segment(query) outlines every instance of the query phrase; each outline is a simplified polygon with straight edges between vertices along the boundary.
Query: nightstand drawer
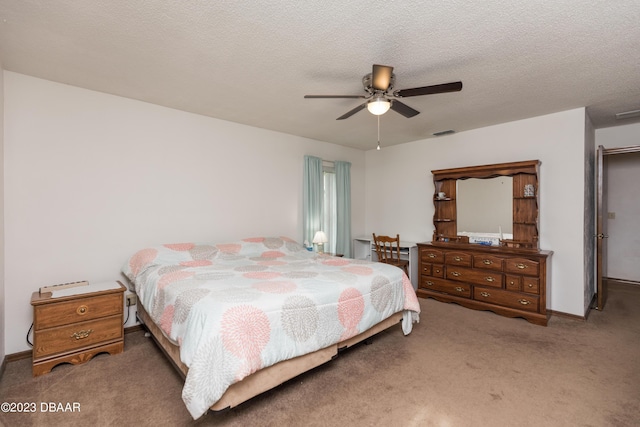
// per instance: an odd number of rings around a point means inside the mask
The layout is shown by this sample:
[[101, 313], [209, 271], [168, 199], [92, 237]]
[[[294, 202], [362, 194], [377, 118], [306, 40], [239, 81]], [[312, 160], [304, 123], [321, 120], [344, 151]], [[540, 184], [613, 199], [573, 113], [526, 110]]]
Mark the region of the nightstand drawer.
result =
[[63, 352], [68, 352], [93, 345], [105, 343], [114, 340], [122, 339], [123, 328], [122, 325], [123, 319], [120, 313], [114, 316], [67, 325], [34, 332], [34, 341], [33, 354], [34, 360], [57, 354]]
[[122, 313], [122, 293], [113, 294], [91, 297], [81, 298], [77, 298], [71, 301], [62, 302], [37, 306], [34, 309], [34, 323], [37, 330], [80, 322]]

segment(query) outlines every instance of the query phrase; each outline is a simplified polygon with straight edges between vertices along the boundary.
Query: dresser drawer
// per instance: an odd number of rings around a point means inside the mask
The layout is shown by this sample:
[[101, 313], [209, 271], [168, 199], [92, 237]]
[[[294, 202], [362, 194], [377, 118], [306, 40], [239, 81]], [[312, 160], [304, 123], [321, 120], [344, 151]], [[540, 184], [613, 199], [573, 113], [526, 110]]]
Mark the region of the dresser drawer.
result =
[[442, 265], [433, 265], [432, 268], [432, 276], [442, 278], [444, 278], [444, 266]]
[[445, 255], [445, 263], [448, 265], [471, 267], [472, 261], [472, 255], [464, 252], [447, 252]]
[[430, 276], [432, 273], [432, 264], [424, 263], [420, 263], [420, 274]]
[[532, 276], [536, 276], [539, 275], [539, 262], [533, 260], [522, 258], [513, 258], [505, 260], [505, 272], [521, 274]]
[[420, 284], [422, 289], [436, 291], [467, 298], [470, 298], [471, 294], [471, 288], [469, 285], [436, 278], [423, 276]]
[[495, 304], [515, 309], [536, 312], [538, 311], [539, 300], [538, 296], [529, 295], [497, 289], [479, 287], [474, 287], [473, 299], [479, 301]]
[[516, 291], [521, 291], [522, 289], [522, 276], [517, 275], [505, 274], [505, 287], [507, 290]]
[[491, 270], [502, 271], [503, 263], [503, 258], [488, 254], [484, 254], [480, 255], [473, 255], [473, 267], [476, 268], [487, 269]]
[[535, 294], [539, 294], [539, 279], [534, 277], [528, 277], [524, 276], [523, 279], [523, 285], [522, 290], [525, 292]]
[[87, 321], [69, 325], [51, 328], [34, 332], [34, 339], [33, 356], [34, 360], [57, 354], [63, 352], [67, 352], [90, 346], [104, 343], [113, 340], [121, 339], [123, 335], [122, 315], [118, 314], [110, 317]]
[[440, 250], [431, 248], [420, 248], [420, 257], [422, 262], [429, 263], [437, 263], [444, 264], [444, 252]]
[[502, 273], [489, 271], [479, 270], [457, 267], [452, 267], [448, 266], [446, 270], [446, 278], [452, 280], [460, 281], [483, 285], [485, 286], [502, 287]]
[[69, 301], [36, 306], [34, 308], [34, 323], [36, 330], [75, 323], [103, 317], [122, 313], [123, 307], [123, 294], [120, 292], [111, 294], [84, 298], [79, 298]]

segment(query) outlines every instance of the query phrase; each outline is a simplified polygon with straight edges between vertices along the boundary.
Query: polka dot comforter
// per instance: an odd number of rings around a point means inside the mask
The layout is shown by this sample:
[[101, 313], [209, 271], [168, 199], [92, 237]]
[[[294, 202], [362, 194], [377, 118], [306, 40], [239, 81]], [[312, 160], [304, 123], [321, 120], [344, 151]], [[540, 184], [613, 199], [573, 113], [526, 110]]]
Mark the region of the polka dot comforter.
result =
[[397, 312], [403, 311], [403, 332], [408, 335], [421, 310], [411, 283], [402, 270], [386, 264], [329, 256], [307, 251], [302, 245], [284, 237], [271, 238], [265, 237], [224, 244], [178, 243], [143, 249], [134, 254], [124, 265], [123, 272], [135, 286], [140, 302], [167, 337], [180, 346], [181, 360], [189, 369], [182, 395], [184, 402], [194, 419], [198, 418], [221, 397], [229, 386], [256, 371], [282, 361], [315, 351], [357, 335]]

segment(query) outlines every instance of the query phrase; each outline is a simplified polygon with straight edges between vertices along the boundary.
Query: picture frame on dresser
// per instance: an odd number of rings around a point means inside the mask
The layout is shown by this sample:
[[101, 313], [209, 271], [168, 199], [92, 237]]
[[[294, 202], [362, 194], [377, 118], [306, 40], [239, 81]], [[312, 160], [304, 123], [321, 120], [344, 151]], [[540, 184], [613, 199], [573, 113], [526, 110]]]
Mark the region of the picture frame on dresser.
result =
[[[507, 317], [521, 317], [534, 324], [546, 326], [549, 318], [547, 307], [547, 290], [551, 277], [551, 251], [539, 249], [539, 160], [527, 161], [436, 170], [432, 171], [434, 183], [434, 195], [433, 238], [431, 242], [418, 243], [419, 279], [417, 295], [424, 298], [431, 298], [444, 302], [453, 302], [471, 309], [488, 310]], [[459, 181], [473, 178], [488, 179], [503, 176], [513, 178], [512, 201], [512, 238], [501, 238], [491, 241], [479, 239], [483, 244], [470, 243], [469, 235], [458, 235], [457, 220], [457, 190]]]

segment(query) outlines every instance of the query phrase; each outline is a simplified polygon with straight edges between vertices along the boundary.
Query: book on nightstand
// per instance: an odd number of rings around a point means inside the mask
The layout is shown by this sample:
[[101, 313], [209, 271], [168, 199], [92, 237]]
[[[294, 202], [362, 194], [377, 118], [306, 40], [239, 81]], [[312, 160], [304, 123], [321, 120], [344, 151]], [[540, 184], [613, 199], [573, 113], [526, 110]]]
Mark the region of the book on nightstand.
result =
[[78, 281], [76, 282], [72, 282], [59, 284], [55, 285], [43, 286], [39, 289], [40, 294], [48, 292], [58, 291], [60, 290], [73, 288], [81, 286], [86, 286], [90, 285], [88, 281]]

